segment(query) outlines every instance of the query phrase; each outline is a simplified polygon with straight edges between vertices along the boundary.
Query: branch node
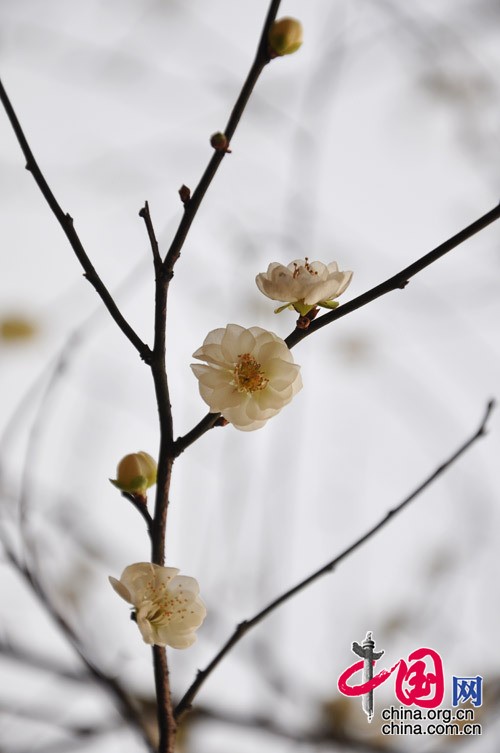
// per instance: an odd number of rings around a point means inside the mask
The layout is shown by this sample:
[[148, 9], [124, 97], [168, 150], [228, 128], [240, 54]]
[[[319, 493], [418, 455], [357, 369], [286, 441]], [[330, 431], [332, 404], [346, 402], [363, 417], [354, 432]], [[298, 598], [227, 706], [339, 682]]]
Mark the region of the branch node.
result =
[[145, 345], [145, 347], [141, 350], [140, 355], [141, 359], [146, 365], [151, 366], [153, 356], [153, 352], [149, 346]]

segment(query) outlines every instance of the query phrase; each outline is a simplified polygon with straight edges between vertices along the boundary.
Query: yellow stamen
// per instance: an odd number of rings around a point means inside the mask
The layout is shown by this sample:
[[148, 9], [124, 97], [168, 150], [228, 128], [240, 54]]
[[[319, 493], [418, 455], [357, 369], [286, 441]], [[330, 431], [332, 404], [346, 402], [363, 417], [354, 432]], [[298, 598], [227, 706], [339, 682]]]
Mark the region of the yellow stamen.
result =
[[261, 364], [256, 361], [249, 353], [238, 355], [239, 360], [234, 370], [234, 382], [236, 387], [239, 392], [244, 392], [251, 393], [265, 389], [269, 381], [261, 369]]

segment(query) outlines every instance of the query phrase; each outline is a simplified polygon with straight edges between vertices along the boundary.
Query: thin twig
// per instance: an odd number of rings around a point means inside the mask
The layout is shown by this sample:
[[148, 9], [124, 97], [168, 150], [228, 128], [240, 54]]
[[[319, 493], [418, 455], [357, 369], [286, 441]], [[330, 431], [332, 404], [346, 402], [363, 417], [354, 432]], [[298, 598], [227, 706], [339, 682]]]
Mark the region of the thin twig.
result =
[[452, 250], [500, 218], [500, 204], [493, 209], [419, 259], [390, 278], [352, 300], [340, 306], [336, 309], [313, 320], [307, 330], [296, 328], [285, 340], [289, 348], [293, 347], [299, 342], [312, 333], [373, 301], [378, 298], [396, 289], [404, 289], [411, 278]]
[[176, 457], [180, 455], [186, 448], [192, 444], [205, 433], [209, 430], [214, 427], [220, 417], [220, 413], [207, 413], [204, 417], [196, 426], [185, 435], [177, 438], [174, 444]]
[[135, 495], [131, 493], [126, 492], [122, 492], [122, 496], [128, 500], [135, 508], [143, 518], [145, 521], [147, 526], [148, 534], [151, 539], [154, 524], [152, 516], [151, 516], [147, 507], [147, 498], [139, 498]]
[[162, 261], [158, 243], [155, 233], [152, 221], [148, 202], [146, 200], [144, 207], [139, 212], [139, 216], [144, 219], [150, 242], [153, 258], [155, 270], [158, 271], [161, 267]]
[[176, 708], [176, 717], [180, 718], [182, 714], [189, 710], [194, 699], [203, 684], [224, 657], [241, 639], [245, 634], [277, 608], [323, 575], [332, 572], [337, 565], [373, 536], [417, 497], [434, 481], [440, 476], [480, 438], [486, 434], [486, 425], [495, 404], [492, 399], [488, 404], [486, 410], [479, 427], [472, 436], [468, 439], [444, 462], [404, 500], [388, 512], [382, 519], [342, 552], [323, 566], [275, 599], [267, 606], [250, 619], [239, 624], [228, 640], [205, 669], [198, 672], [196, 679], [188, 689]]
[[2, 83], [0, 79], [0, 98], [22, 151], [26, 160], [26, 169], [31, 173], [41, 192], [60, 225], [84, 270], [84, 276], [93, 286], [116, 323], [138, 352], [143, 360], [148, 363], [150, 355], [150, 349], [140, 338], [121, 313], [113, 297], [99, 276], [85, 250], [78, 234], [75, 229], [73, 219], [69, 214], [64, 212], [54, 195], [38, 165], [24, 133], [18, 118]]
[[[190, 199], [184, 204], [184, 214], [164, 261], [164, 270], [169, 279], [173, 276], [173, 268], [180, 255], [184, 243], [189, 230], [207, 190], [211, 183], [227, 151], [215, 151], [203, 175]], [[270, 4], [257, 49], [256, 55], [244, 84], [232, 111], [224, 131], [228, 144], [233, 136], [257, 81], [265, 66], [270, 62], [270, 58], [267, 40], [270, 26], [274, 22], [282, 0], [273, 0]]]

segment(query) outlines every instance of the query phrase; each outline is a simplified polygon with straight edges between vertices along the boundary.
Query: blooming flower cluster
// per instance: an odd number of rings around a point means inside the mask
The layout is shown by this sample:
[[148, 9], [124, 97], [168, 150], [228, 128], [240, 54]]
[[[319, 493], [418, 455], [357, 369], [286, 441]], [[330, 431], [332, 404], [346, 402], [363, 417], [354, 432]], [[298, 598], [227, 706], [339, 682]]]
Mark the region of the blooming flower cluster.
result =
[[191, 577], [178, 575], [178, 568], [164, 567], [143, 561], [126, 567], [119, 580], [110, 576], [109, 580], [113, 588], [121, 597], [135, 608], [135, 619], [145, 643], [182, 649], [192, 646], [196, 639], [195, 630], [201, 625], [206, 615], [206, 609], [199, 595], [199, 587], [197, 581]]
[[[300, 369], [285, 342], [275, 334], [259, 327], [244, 328], [236, 324], [230, 324], [208, 333], [202, 345], [192, 356], [203, 363], [190, 364], [198, 380], [200, 394], [212, 412], [219, 413], [238, 430], [251, 431], [261, 427], [287, 405], [302, 387]], [[199, 595], [199, 586], [194, 578], [179, 575], [178, 569], [143, 562], [127, 566], [119, 579], [109, 577], [110, 582], [115, 591], [135, 609], [133, 615], [145, 643], [186, 649], [196, 641], [195, 631], [205, 619], [206, 609]], [[286, 302], [277, 312], [289, 307], [304, 316], [317, 306], [335, 308], [338, 304], [335, 299], [345, 291], [352, 279], [352, 271], [339, 271], [337, 263], [310, 262], [306, 259], [293, 261], [287, 266], [277, 263], [270, 264], [266, 273], [257, 274], [256, 281], [259, 291], [273, 300]], [[123, 457], [117, 468], [117, 479], [112, 481], [120, 490], [144, 497], [147, 489], [156, 482], [156, 461], [144, 451]]]
[[286, 308], [294, 309], [303, 317], [316, 306], [320, 306], [332, 309], [338, 307], [338, 302], [334, 300], [344, 292], [350, 283], [353, 273], [349, 271], [339, 271], [336, 261], [326, 265], [319, 261], [309, 262], [307, 257], [303, 260], [295, 260], [286, 266], [275, 262], [269, 265], [267, 272], [258, 274], [256, 278], [256, 283], [260, 291], [269, 298], [273, 300], [287, 302], [274, 311], [278, 313]]
[[302, 387], [300, 367], [294, 363], [292, 354], [283, 340], [276, 335], [258, 327], [247, 329], [235, 324], [228, 324], [226, 328], [213, 330], [207, 336], [202, 346], [192, 355], [206, 364], [192, 364], [191, 368], [198, 379], [201, 397], [209, 405], [211, 412], [220, 412], [224, 418], [240, 430], [249, 431], [262, 427], [268, 419], [276, 415]]

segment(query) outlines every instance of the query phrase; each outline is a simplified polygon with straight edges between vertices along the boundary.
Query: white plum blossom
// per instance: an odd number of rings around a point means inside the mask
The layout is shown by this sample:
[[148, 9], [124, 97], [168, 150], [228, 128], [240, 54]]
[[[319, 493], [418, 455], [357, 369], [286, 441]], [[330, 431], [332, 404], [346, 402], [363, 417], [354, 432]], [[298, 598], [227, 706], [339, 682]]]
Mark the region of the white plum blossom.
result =
[[110, 576], [109, 581], [116, 592], [135, 608], [135, 619], [145, 643], [152, 645], [165, 646], [181, 649], [191, 646], [196, 640], [195, 630], [201, 625], [206, 615], [206, 608], [199, 596], [199, 586], [195, 578], [180, 575], [177, 568], [165, 567], [147, 562], [139, 562], [126, 567], [119, 580]]
[[334, 308], [338, 307], [338, 302], [334, 300], [344, 292], [350, 283], [353, 273], [349, 271], [339, 271], [336, 261], [326, 265], [319, 261], [309, 262], [307, 257], [303, 260], [295, 260], [286, 266], [275, 262], [270, 264], [267, 272], [256, 275], [256, 284], [262, 293], [273, 300], [286, 302], [286, 305], [274, 310], [278, 313], [286, 308], [294, 309], [303, 317], [316, 306], [322, 306], [328, 308]]
[[284, 341], [276, 335], [259, 327], [247, 329], [235, 324], [229, 324], [225, 327], [211, 331], [193, 357], [207, 363], [190, 365], [199, 382], [200, 394], [212, 412], [220, 412], [224, 418], [238, 429], [248, 431], [260, 428], [286, 405], [302, 387], [300, 367], [294, 363], [292, 354]]

